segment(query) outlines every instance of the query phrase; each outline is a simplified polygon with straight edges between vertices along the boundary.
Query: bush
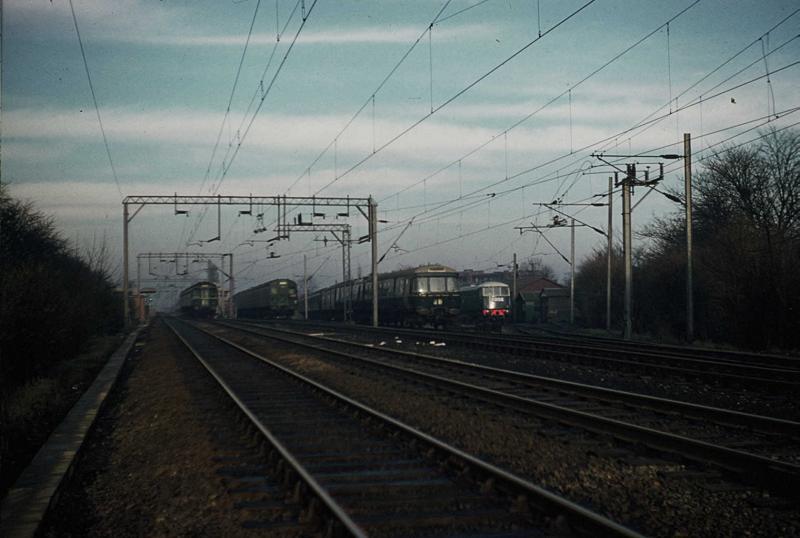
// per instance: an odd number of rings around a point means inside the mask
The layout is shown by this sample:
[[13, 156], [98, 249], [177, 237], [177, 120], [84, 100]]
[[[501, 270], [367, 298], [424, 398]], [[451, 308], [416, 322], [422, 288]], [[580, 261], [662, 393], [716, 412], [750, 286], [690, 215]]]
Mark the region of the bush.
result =
[[52, 219], [35, 210], [32, 204], [13, 200], [0, 185], [0, 347], [3, 351], [0, 357], [0, 396], [38, 377], [58, 363], [75, 355], [92, 335], [111, 333], [122, 328], [121, 306], [108, 273], [97, 260], [90, 263], [73, 253], [55, 229]]

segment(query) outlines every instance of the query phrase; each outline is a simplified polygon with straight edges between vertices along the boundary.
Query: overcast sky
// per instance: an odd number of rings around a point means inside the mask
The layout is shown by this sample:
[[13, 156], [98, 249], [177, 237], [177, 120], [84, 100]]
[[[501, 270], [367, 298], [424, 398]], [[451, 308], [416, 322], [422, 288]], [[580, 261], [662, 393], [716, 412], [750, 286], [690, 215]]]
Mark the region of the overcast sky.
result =
[[[380, 270], [436, 262], [463, 268], [491, 269], [517, 253], [522, 260], [534, 254], [564, 273], [568, 266], [537, 233], [518, 234], [513, 226], [550, 223], [554, 214], [534, 204], [547, 201], [584, 202], [607, 189], [607, 169], [589, 155], [594, 151], [621, 154], [682, 152], [682, 133], [691, 132], [698, 170], [705, 154], [758, 137], [758, 126], [786, 127], [800, 121], [800, 65], [800, 14], [794, 1], [486, 0], [419, 1], [161, 0], [72, 0], [116, 178], [104, 145], [68, 0], [7, 0], [3, 2], [2, 175], [14, 196], [29, 199], [53, 216], [66, 237], [83, 245], [105, 236], [116, 256], [121, 256], [122, 198], [129, 195], [172, 194], [375, 196], [382, 220], [379, 251], [383, 254], [411, 217], [416, 217]], [[316, 278], [321, 285], [341, 278], [340, 253], [311, 234], [297, 234], [269, 248], [282, 257], [268, 260], [265, 244], [244, 245], [259, 224], [229, 207], [222, 214], [223, 242], [186, 246], [216, 235], [216, 213], [192, 208], [188, 218], [171, 214], [172, 208], [145, 207], [131, 223], [132, 274], [138, 252], [234, 252], [240, 290], [270, 278], [301, 277], [303, 252], [312, 270], [327, 260]], [[678, 208], [656, 193], [635, 208], [636, 227]], [[569, 206], [580, 219], [605, 229], [605, 208]], [[577, 228], [579, 260], [604, 239], [588, 228]], [[569, 229], [550, 230], [546, 236], [563, 254], [569, 254]], [[368, 245], [353, 247], [353, 271], [369, 272]], [[665, 187], [681, 184], [681, 163], [668, 163]], [[175, 267], [156, 261], [152, 273], [174, 276]], [[364, 221], [353, 215], [354, 236], [364, 233]], [[266, 207], [264, 225], [271, 226], [276, 210]], [[615, 228], [620, 228], [619, 197], [615, 196]], [[658, 120], [637, 128], [646, 117]], [[249, 46], [241, 58], [252, 22]]]

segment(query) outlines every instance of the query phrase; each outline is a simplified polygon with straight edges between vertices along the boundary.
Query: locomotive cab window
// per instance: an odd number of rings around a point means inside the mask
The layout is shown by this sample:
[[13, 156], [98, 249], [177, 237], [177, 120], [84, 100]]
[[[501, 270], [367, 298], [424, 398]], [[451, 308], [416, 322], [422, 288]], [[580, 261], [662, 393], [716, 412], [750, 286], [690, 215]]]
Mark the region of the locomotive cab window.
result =
[[437, 292], [442, 292], [446, 291], [446, 277], [429, 277], [429, 291], [434, 293]]
[[433, 276], [429, 277], [418, 277], [414, 279], [414, 286], [413, 288], [416, 293], [429, 293], [454, 292], [458, 290], [457, 281], [455, 277], [449, 276]]
[[510, 294], [508, 288], [499, 286], [494, 286], [490, 287], [488, 286], [483, 288], [483, 296], [487, 297], [498, 296], [509, 296]]

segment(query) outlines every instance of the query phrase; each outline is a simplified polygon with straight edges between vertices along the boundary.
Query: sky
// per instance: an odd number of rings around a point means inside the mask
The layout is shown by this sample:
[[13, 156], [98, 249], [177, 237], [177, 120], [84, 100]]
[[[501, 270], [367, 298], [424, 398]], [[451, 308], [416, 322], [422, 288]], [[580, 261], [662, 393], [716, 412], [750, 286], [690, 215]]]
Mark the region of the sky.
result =
[[[193, 194], [374, 197], [378, 204], [381, 271], [429, 263], [484, 270], [533, 257], [551, 265], [563, 279], [569, 273], [570, 233], [567, 227], [521, 233], [515, 227], [548, 225], [558, 213], [537, 204], [605, 202], [610, 168], [592, 154], [636, 155], [683, 154], [683, 133], [691, 133], [695, 174], [702, 170], [703, 158], [758, 137], [766, 127], [791, 128], [800, 118], [800, 16], [796, 2], [708, 0], [416, 0], [262, 0], [72, 0], [73, 17], [69, 0], [5, 0], [2, 5], [2, 179], [13, 196], [31, 201], [53, 218], [64, 236], [83, 250], [105, 240], [119, 277], [122, 260], [122, 200], [129, 195]], [[145, 206], [130, 223], [131, 277], [137, 277], [137, 255], [155, 252], [232, 253], [238, 290], [275, 278], [302, 279], [304, 254], [317, 287], [341, 280], [341, 250], [326, 234], [298, 233], [268, 247], [254, 213], [262, 212], [265, 227], [273, 227], [277, 209], [268, 206], [242, 216], [239, 207], [224, 207], [218, 224], [216, 211], [187, 206], [188, 216], [175, 214], [173, 206]], [[161, 288], [162, 302], [203, 274], [200, 263], [186, 267], [157, 259], [144, 263], [143, 285]], [[681, 208], [657, 193], [635, 189], [633, 222], [636, 230]], [[683, 189], [683, 162], [646, 157], [607, 158], [651, 167], [652, 178], [665, 163], [664, 188]], [[607, 229], [607, 208], [564, 204], [559, 209], [601, 230]], [[575, 229], [577, 263], [606, 240], [594, 229]], [[369, 273], [369, 244], [352, 245], [353, 275]], [[614, 238], [621, 239], [620, 196], [614, 191]], [[356, 238], [366, 233], [366, 221], [354, 211], [349, 220]], [[220, 225], [222, 240], [207, 243]]]

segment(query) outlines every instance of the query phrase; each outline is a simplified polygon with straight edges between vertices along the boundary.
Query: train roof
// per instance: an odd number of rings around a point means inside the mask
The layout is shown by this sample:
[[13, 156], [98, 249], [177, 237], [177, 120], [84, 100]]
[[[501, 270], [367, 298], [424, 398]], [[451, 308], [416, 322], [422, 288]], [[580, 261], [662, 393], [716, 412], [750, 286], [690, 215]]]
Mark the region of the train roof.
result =
[[510, 288], [508, 284], [498, 281], [489, 281], [462, 287], [458, 290], [465, 293], [468, 292], [472, 292], [488, 287], [496, 287], [500, 286]]
[[[430, 264], [411, 268], [398, 270], [387, 273], [379, 273], [379, 279], [390, 277], [407, 276], [413, 276], [421, 274], [428, 274], [457, 275], [459, 271], [447, 266]], [[341, 287], [346, 283], [339, 282], [339, 283], [309, 292], [309, 296], [313, 297], [325, 291]], [[349, 281], [354, 285], [359, 281], [370, 282], [370, 276], [358, 278]]]
[[191, 291], [196, 288], [201, 287], [214, 286], [212, 287], [217, 288], [217, 284], [210, 281], [200, 281], [188, 287], [181, 291], [180, 295], [183, 295]]
[[509, 285], [503, 282], [499, 281], [488, 281], [468, 286], [463, 289], [490, 287], [502, 286], [509, 287]]
[[284, 279], [274, 279], [252, 287], [248, 288], [237, 293], [233, 296], [235, 297], [241, 294], [260, 289], [267, 287], [275, 283], [284, 283], [288, 286], [292, 286], [296, 288], [297, 286], [296, 282], [290, 279], [282, 278]]
[[407, 275], [413, 275], [427, 273], [458, 274], [457, 270], [450, 267], [438, 264], [431, 264], [427, 265], [423, 265], [415, 268], [402, 269], [379, 275], [381, 277], [386, 277]]

